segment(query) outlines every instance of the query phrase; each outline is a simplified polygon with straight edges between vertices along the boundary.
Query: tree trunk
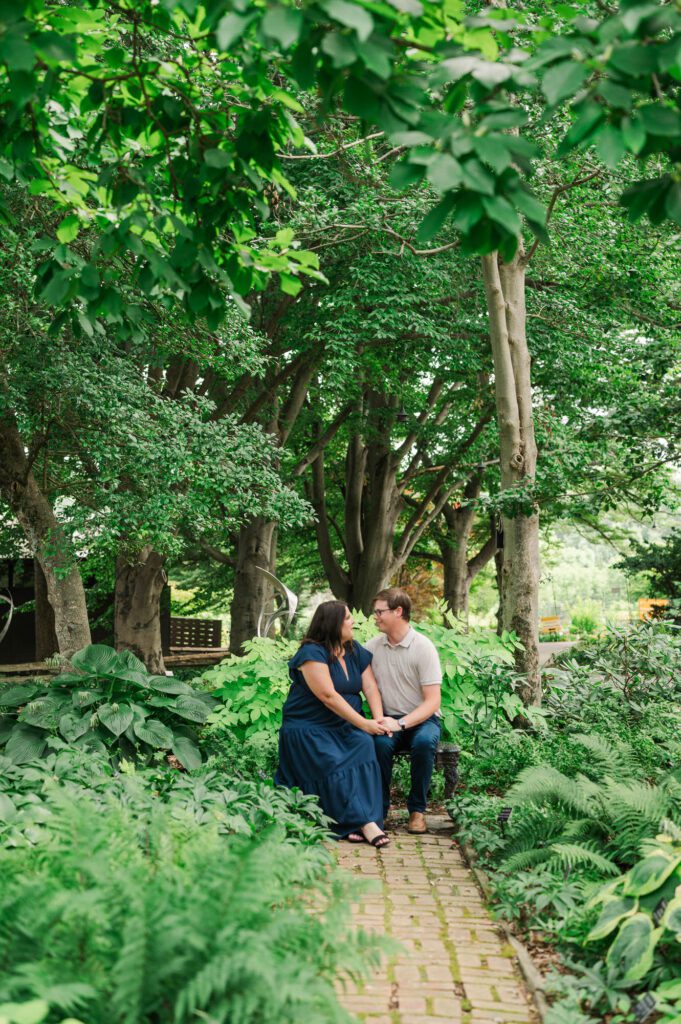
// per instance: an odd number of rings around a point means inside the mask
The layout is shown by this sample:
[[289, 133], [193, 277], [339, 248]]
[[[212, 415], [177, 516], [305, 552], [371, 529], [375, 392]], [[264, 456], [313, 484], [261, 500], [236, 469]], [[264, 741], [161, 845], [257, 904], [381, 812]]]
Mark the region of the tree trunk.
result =
[[55, 628], [54, 612], [49, 602], [46, 579], [37, 557], [34, 561], [35, 622], [35, 661], [42, 661], [55, 655], [59, 649]]
[[261, 614], [271, 604], [273, 596], [270, 582], [256, 569], [259, 567], [274, 573], [276, 566], [276, 550], [277, 532], [275, 523], [256, 518], [241, 528], [237, 548], [237, 560], [234, 584], [234, 596], [231, 607], [230, 652], [236, 654], [243, 654], [243, 644], [257, 635], [258, 622]]
[[68, 657], [91, 642], [89, 623], [83, 584], [71, 545], [55, 515], [50, 503], [39, 487], [32, 472], [14, 417], [8, 412], [0, 420], [0, 492], [18, 521], [26, 537], [31, 552], [44, 573], [48, 599], [54, 613], [54, 626], [60, 655]]
[[495, 389], [500, 441], [502, 496], [504, 500], [504, 558], [502, 574], [502, 603], [503, 627], [516, 633], [525, 647], [516, 654], [516, 666], [526, 679], [521, 695], [525, 704], [539, 704], [541, 700], [541, 682], [538, 645], [539, 519], [532, 492], [535, 477], [537, 456], [534, 432], [530, 370], [531, 361], [526, 336], [525, 281], [524, 250], [520, 242], [518, 252], [510, 263], [503, 262], [497, 253], [483, 257], [482, 262], [495, 373]]
[[160, 614], [160, 598], [167, 579], [164, 569], [164, 557], [153, 549], [151, 545], [145, 545], [136, 556], [119, 555], [116, 562], [116, 573], [114, 607], [114, 643], [117, 650], [129, 650], [145, 664], [150, 673], [162, 675], [166, 672], [163, 659]]

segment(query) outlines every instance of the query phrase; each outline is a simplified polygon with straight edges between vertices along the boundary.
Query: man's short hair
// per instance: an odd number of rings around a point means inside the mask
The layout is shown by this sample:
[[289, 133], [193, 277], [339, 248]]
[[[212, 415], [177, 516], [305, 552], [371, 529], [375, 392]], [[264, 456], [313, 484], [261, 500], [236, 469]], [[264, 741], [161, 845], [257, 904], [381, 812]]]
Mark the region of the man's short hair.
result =
[[403, 609], [403, 619], [409, 622], [411, 614], [412, 602], [407, 592], [401, 588], [391, 587], [378, 592], [373, 599], [374, 603], [378, 600], [385, 600], [389, 609], [394, 610], [399, 607]]

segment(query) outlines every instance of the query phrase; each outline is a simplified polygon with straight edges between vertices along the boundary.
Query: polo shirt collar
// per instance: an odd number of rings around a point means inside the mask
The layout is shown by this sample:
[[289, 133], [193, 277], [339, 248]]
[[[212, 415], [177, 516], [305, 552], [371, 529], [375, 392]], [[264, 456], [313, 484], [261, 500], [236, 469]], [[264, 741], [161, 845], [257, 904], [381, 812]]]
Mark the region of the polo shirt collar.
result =
[[386, 634], [383, 634], [383, 639], [384, 645], [394, 647], [402, 647], [409, 648], [415, 638], [415, 633], [414, 629], [410, 627], [408, 631], [403, 638], [403, 639], [396, 644], [391, 644]]

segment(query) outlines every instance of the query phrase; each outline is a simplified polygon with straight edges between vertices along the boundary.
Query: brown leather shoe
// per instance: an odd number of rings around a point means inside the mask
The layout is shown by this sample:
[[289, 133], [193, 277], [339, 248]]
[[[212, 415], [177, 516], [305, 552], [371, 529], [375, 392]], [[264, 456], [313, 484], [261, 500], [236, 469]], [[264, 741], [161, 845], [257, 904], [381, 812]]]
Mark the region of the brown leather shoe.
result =
[[407, 828], [408, 833], [413, 834], [423, 834], [427, 832], [427, 827], [424, 815], [422, 812], [412, 812], [409, 816]]

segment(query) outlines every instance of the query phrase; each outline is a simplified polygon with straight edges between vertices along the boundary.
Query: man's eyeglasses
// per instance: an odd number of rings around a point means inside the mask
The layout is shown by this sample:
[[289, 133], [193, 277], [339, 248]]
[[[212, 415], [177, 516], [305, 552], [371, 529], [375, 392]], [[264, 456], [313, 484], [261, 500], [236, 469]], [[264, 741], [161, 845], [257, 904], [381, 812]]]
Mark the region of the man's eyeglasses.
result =
[[383, 609], [375, 608], [373, 611], [374, 616], [378, 616], [379, 617], [388, 612], [393, 611], [393, 609], [387, 608]]

